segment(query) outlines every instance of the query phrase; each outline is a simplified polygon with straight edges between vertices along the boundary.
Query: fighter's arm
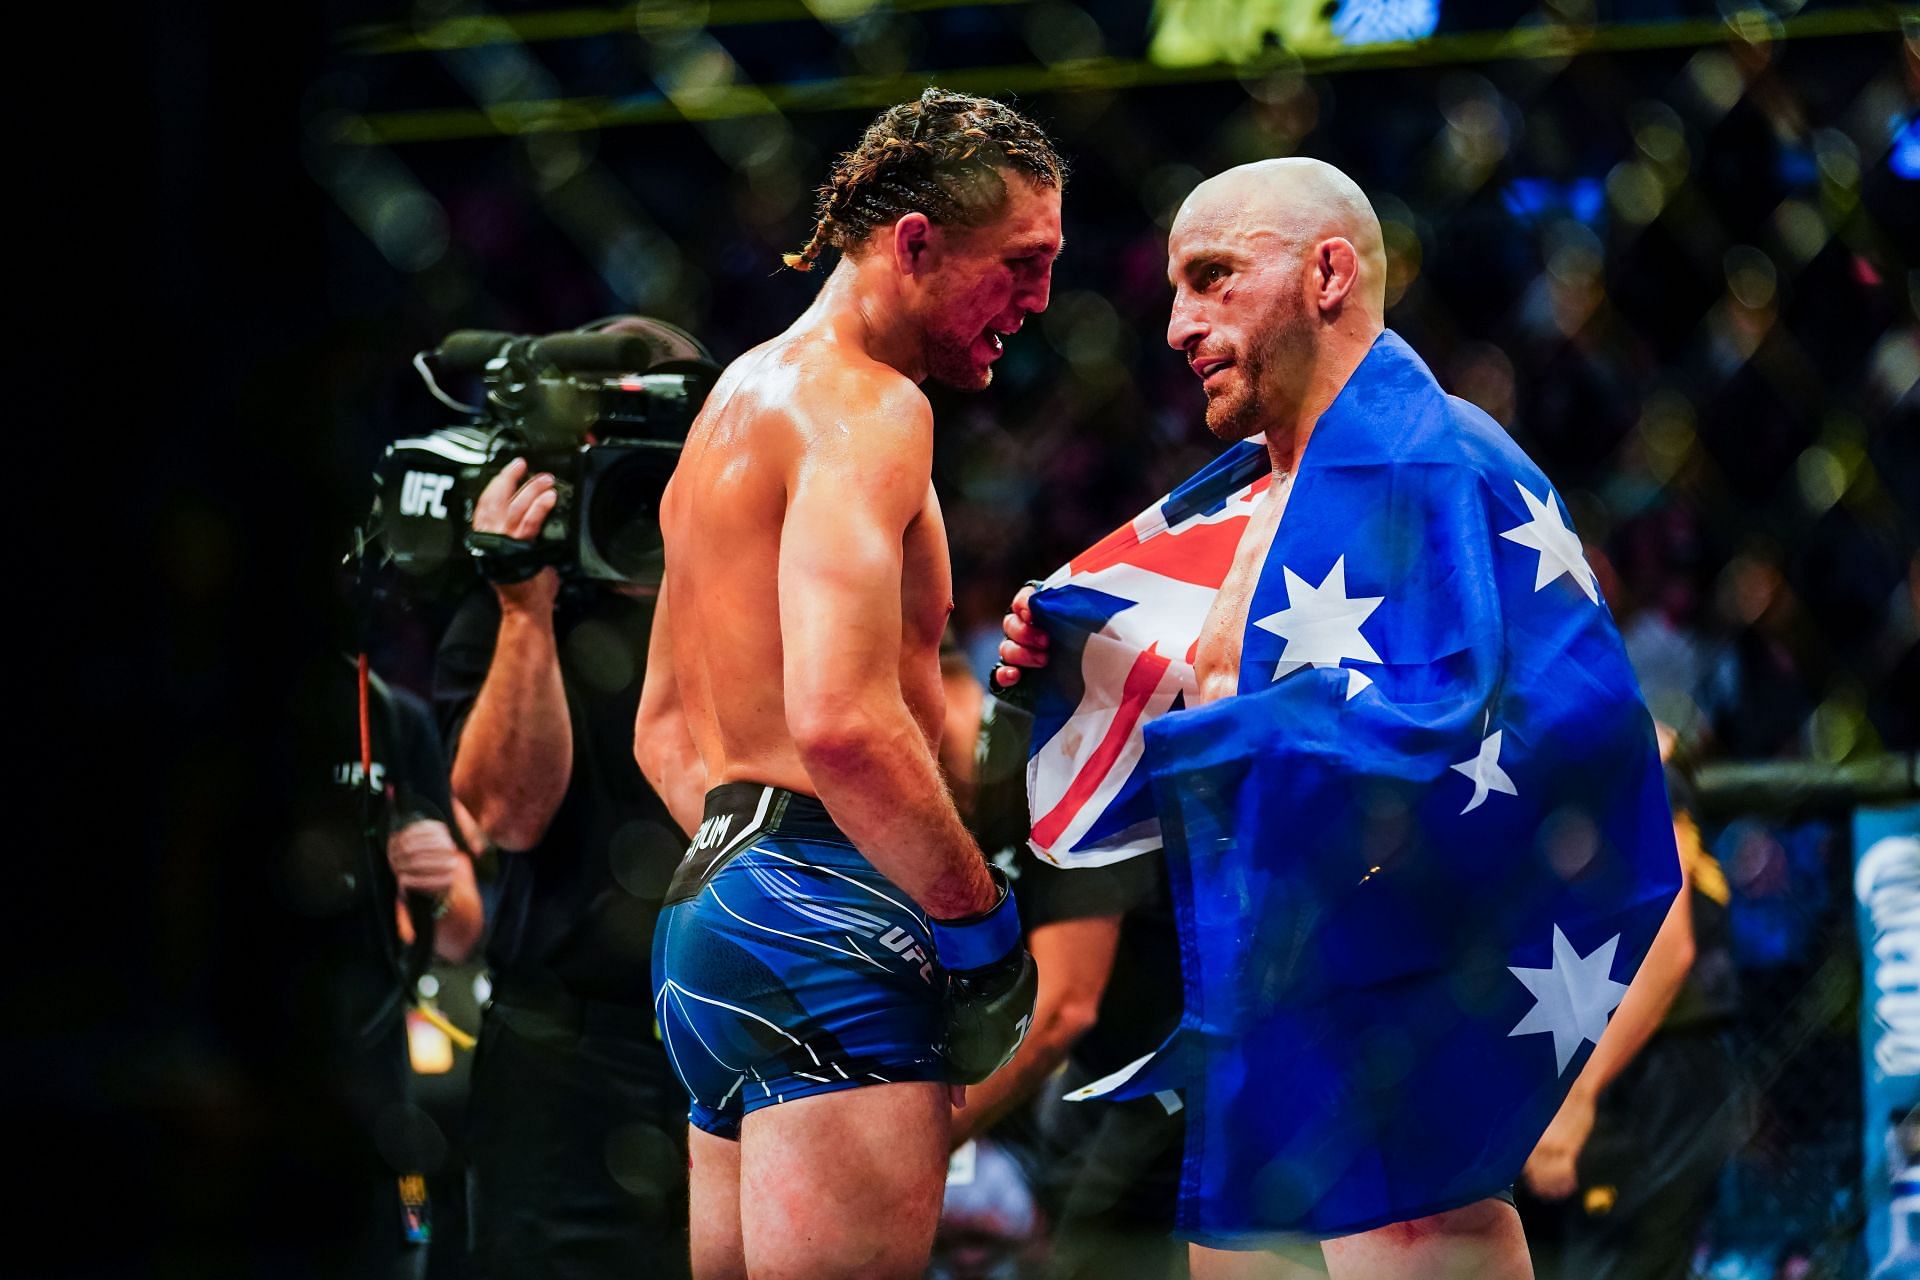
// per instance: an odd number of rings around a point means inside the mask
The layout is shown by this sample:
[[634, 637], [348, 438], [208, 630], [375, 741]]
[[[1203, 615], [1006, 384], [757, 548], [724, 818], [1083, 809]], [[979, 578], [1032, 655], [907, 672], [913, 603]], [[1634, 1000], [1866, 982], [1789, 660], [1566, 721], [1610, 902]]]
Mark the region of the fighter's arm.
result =
[[842, 830], [873, 864], [935, 918], [967, 917], [991, 908], [998, 894], [979, 850], [965, 829], [940, 776], [933, 748], [908, 709], [901, 690], [903, 536], [924, 509], [931, 473], [931, 410], [917, 389], [876, 394], [821, 432], [792, 475], [780, 546], [778, 590], [783, 650], [784, 708], [789, 731], [817, 793]]
[[1114, 963], [1121, 925], [1120, 915], [1105, 915], [1056, 921], [1034, 927], [1028, 936], [1029, 948], [1040, 974], [1031, 1027], [1015, 1057], [985, 1081], [969, 1088], [966, 1106], [952, 1114], [951, 1142], [955, 1147], [984, 1132], [1034, 1094], [1067, 1057], [1076, 1042], [1094, 1025]]
[[707, 774], [687, 723], [674, 666], [666, 586], [662, 584], [652, 623], [646, 670], [635, 726], [634, 751], [639, 769], [689, 837], [701, 822]]

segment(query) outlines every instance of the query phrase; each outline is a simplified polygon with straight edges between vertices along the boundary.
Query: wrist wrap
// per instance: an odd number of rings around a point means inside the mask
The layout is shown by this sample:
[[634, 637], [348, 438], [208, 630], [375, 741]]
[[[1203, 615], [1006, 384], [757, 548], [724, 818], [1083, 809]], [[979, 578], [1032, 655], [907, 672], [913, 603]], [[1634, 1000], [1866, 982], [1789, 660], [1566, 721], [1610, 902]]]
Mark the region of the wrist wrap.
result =
[[930, 920], [931, 930], [937, 954], [942, 966], [951, 972], [965, 972], [985, 968], [999, 962], [1021, 945], [1022, 930], [1016, 906], [1005, 872], [991, 864], [988, 869], [999, 895], [994, 905], [981, 914], [949, 920]]

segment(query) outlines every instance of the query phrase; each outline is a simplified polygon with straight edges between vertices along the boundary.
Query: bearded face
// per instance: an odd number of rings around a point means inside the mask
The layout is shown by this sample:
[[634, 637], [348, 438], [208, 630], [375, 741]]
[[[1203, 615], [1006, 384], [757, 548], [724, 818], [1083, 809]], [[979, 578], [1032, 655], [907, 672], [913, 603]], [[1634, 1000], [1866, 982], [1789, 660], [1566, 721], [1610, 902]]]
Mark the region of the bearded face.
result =
[[923, 358], [928, 377], [938, 383], [963, 391], [980, 391], [990, 385], [993, 374], [992, 366], [1003, 351], [1002, 333], [989, 322], [976, 326], [965, 313], [957, 315], [943, 308], [937, 312], [923, 331]]
[[1205, 375], [1203, 386], [1207, 399], [1205, 420], [1211, 434], [1223, 441], [1237, 441], [1267, 430], [1273, 403], [1286, 380], [1300, 377], [1312, 350], [1312, 329], [1298, 277], [1292, 273], [1278, 272], [1269, 277], [1273, 286], [1269, 305], [1249, 317], [1237, 334], [1215, 332], [1196, 354], [1200, 361], [1223, 361]]

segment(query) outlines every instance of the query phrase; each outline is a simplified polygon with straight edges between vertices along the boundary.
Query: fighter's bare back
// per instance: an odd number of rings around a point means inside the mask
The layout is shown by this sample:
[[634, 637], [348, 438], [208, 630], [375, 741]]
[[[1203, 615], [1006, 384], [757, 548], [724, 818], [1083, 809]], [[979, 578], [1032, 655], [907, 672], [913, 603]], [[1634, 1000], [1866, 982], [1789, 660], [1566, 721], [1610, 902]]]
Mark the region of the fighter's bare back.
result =
[[[953, 602], [944, 520], [931, 483], [931, 421], [924, 395], [910, 379], [818, 329], [786, 332], [740, 357], [724, 374], [696, 420], [661, 508], [675, 673], [691, 733], [711, 786], [742, 779], [815, 794], [789, 725], [782, 674], [786, 664], [839, 661], [834, 653], [787, 654], [781, 634], [781, 571], [788, 501], [811, 463], [828, 454], [893, 452], [924, 490], [919, 509], [902, 534], [898, 674], [901, 696], [930, 746], [937, 745], [945, 704], [937, 648]], [[925, 469], [898, 457], [902, 451], [927, 456]], [[917, 402], [918, 413], [900, 413], [901, 402]]]

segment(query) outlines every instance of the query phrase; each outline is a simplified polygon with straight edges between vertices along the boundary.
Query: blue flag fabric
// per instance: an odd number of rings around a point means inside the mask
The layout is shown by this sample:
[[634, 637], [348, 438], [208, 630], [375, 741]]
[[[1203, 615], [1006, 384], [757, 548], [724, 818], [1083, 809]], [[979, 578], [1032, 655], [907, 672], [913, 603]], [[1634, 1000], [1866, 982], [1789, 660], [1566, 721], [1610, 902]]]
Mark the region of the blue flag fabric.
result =
[[[1560, 502], [1542, 474], [1484, 413], [1444, 394], [1413, 351], [1386, 332], [1315, 427], [1251, 602], [1237, 697], [1154, 715], [1144, 726], [1144, 754], [1177, 907], [1186, 1006], [1179, 1033], [1116, 1097], [1183, 1086], [1190, 1113], [1180, 1212], [1183, 1235], [1222, 1247], [1253, 1247], [1274, 1234], [1342, 1235], [1471, 1203], [1511, 1186], [1637, 969], [1678, 888], [1678, 862], [1652, 727], [1615, 629]], [[1207, 469], [1224, 486], [1243, 484], [1253, 443], [1241, 443]], [[1066, 626], [1043, 591], [1033, 605], [1048, 629]]]

